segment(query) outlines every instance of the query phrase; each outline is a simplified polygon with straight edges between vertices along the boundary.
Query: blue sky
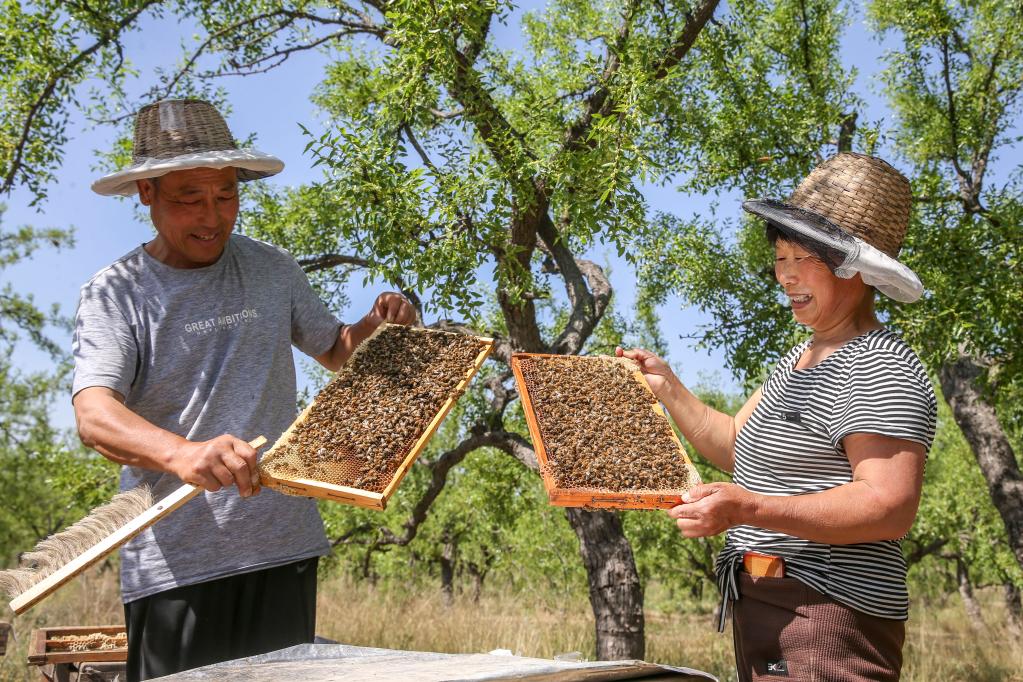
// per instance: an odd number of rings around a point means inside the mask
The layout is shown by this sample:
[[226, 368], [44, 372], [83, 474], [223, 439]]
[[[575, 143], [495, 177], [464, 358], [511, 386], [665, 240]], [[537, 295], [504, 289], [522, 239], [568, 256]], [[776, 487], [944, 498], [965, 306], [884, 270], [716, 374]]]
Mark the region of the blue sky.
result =
[[[118, 200], [93, 194], [88, 186], [99, 174], [93, 150], [109, 148], [117, 132], [110, 128], [92, 129], [79, 117], [71, 125], [62, 167], [40, 211], [29, 207], [30, 195], [21, 188], [0, 201], [8, 206], [2, 220], [8, 229], [25, 224], [41, 227], [75, 228], [77, 246], [65, 251], [41, 250], [32, 260], [5, 271], [17, 290], [33, 294], [39, 305], [59, 304], [66, 314], [73, 314], [80, 285], [99, 269], [152, 237], [152, 227], [138, 221], [133, 200]], [[234, 134], [240, 138], [255, 132], [258, 147], [285, 160], [285, 171], [267, 182], [290, 186], [319, 179], [320, 175], [302, 151], [307, 141], [298, 127], [301, 122], [314, 131], [322, 129], [309, 98], [323, 72], [324, 56], [312, 52], [296, 55], [279, 68], [259, 76], [221, 79], [234, 110], [227, 119]], [[661, 307], [662, 331], [669, 344], [669, 357], [684, 383], [710, 382], [728, 390], [739, 391], [738, 384], [726, 373], [722, 353], [697, 350], [681, 336], [709, 320], [697, 311], [683, 307], [677, 299]], [[131, 34], [126, 41], [126, 53], [142, 75], [151, 74], [154, 67], [173, 65], [181, 54], [180, 43], [192, 34], [174, 21], [148, 19], [142, 31]], [[884, 48], [869, 37], [859, 15], [847, 34], [843, 50], [846, 61], [859, 69], [858, 91], [866, 100], [868, 110], [861, 112], [861, 121], [881, 119], [886, 109], [871, 83]], [[698, 211], [708, 206], [708, 198], [683, 196], [669, 186], [645, 192], [652, 209], [673, 212]], [[636, 279], [628, 267], [609, 252], [605, 259], [611, 264], [618, 311], [630, 311]], [[375, 295], [385, 287], [379, 283], [360, 288], [361, 278], [355, 277], [350, 291], [351, 309], [338, 311], [340, 318], [353, 321], [369, 309]], [[23, 343], [16, 351], [16, 365], [27, 371], [45, 369], [51, 361], [40, 352]], [[524, 42], [516, 19], [495, 27], [494, 38], [498, 45], [514, 50]], [[53, 407], [57, 424], [69, 427], [73, 422], [69, 401], [63, 400]], [[738, 216], [738, 197], [718, 197], [723, 215]], [[51, 336], [70, 348], [70, 335], [54, 329]], [[135, 82], [136, 91], [145, 90], [146, 81]]]

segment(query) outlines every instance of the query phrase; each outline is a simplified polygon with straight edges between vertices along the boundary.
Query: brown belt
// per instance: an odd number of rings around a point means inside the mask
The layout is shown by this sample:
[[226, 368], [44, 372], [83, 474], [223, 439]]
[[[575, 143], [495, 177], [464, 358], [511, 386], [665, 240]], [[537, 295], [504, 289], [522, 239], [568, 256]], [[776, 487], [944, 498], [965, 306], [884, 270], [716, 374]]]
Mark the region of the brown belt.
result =
[[743, 559], [743, 569], [752, 576], [761, 577], [774, 577], [779, 578], [784, 577], [784, 562], [783, 558], [752, 551], [744, 552]]

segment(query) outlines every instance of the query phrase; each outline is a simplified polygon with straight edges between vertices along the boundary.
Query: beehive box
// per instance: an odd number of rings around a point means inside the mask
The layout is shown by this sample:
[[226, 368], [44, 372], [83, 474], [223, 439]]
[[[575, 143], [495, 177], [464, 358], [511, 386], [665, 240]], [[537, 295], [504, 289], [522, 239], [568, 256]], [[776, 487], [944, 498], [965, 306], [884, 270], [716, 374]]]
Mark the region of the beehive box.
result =
[[45, 665], [78, 662], [118, 662], [127, 660], [127, 639], [124, 625], [118, 626], [67, 626], [43, 628], [33, 630], [29, 647], [28, 663], [32, 665]]
[[385, 323], [355, 351], [350, 359], [261, 460], [261, 483], [287, 494], [315, 497], [381, 510], [480, 367], [494, 346], [492, 339]]
[[681, 494], [700, 483], [700, 478], [660, 404], [633, 360], [602, 356], [566, 356], [520, 353], [512, 355], [512, 368], [549, 499], [554, 506], [629, 509], [669, 508], [681, 503]]

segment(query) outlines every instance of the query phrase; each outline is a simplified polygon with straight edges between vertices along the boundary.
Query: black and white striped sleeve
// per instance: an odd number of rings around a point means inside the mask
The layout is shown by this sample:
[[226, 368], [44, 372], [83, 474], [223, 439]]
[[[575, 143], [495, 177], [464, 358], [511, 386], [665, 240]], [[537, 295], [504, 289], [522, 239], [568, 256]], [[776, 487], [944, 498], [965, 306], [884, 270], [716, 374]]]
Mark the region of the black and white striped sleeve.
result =
[[856, 356], [849, 369], [847, 379], [839, 391], [834, 408], [830, 437], [834, 446], [839, 449], [845, 436], [854, 433], [872, 433], [922, 443], [928, 451], [934, 438], [936, 422], [936, 400], [933, 388], [919, 360], [908, 347], [900, 344], [902, 347], [876, 347]]

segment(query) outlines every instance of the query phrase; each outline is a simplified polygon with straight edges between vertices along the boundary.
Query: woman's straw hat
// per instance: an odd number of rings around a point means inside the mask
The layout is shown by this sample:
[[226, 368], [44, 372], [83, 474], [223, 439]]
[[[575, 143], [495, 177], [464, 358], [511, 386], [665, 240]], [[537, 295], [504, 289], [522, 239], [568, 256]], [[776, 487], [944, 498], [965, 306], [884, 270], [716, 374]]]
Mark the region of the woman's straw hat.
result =
[[832, 157], [814, 169], [799, 185], [786, 203], [769, 199], [751, 200], [743, 203], [743, 209], [766, 219], [791, 238], [815, 242], [830, 254], [838, 254], [835, 275], [848, 278], [859, 272], [865, 281], [896, 300], [910, 302], [919, 298], [923, 290], [918, 277], [897, 259], [908, 228], [912, 200], [908, 179], [882, 159], [844, 151]]
[[162, 176], [173, 171], [203, 167], [219, 168], [236, 167], [239, 181], [248, 181], [268, 177], [281, 171], [285, 165], [280, 159], [253, 149], [239, 149], [224, 119], [211, 103], [197, 99], [175, 99], [160, 101], [143, 107], [136, 115], [135, 123], [132, 166], [105, 176], [93, 183], [92, 189], [99, 194], [129, 196], [137, 192], [136, 180]]

